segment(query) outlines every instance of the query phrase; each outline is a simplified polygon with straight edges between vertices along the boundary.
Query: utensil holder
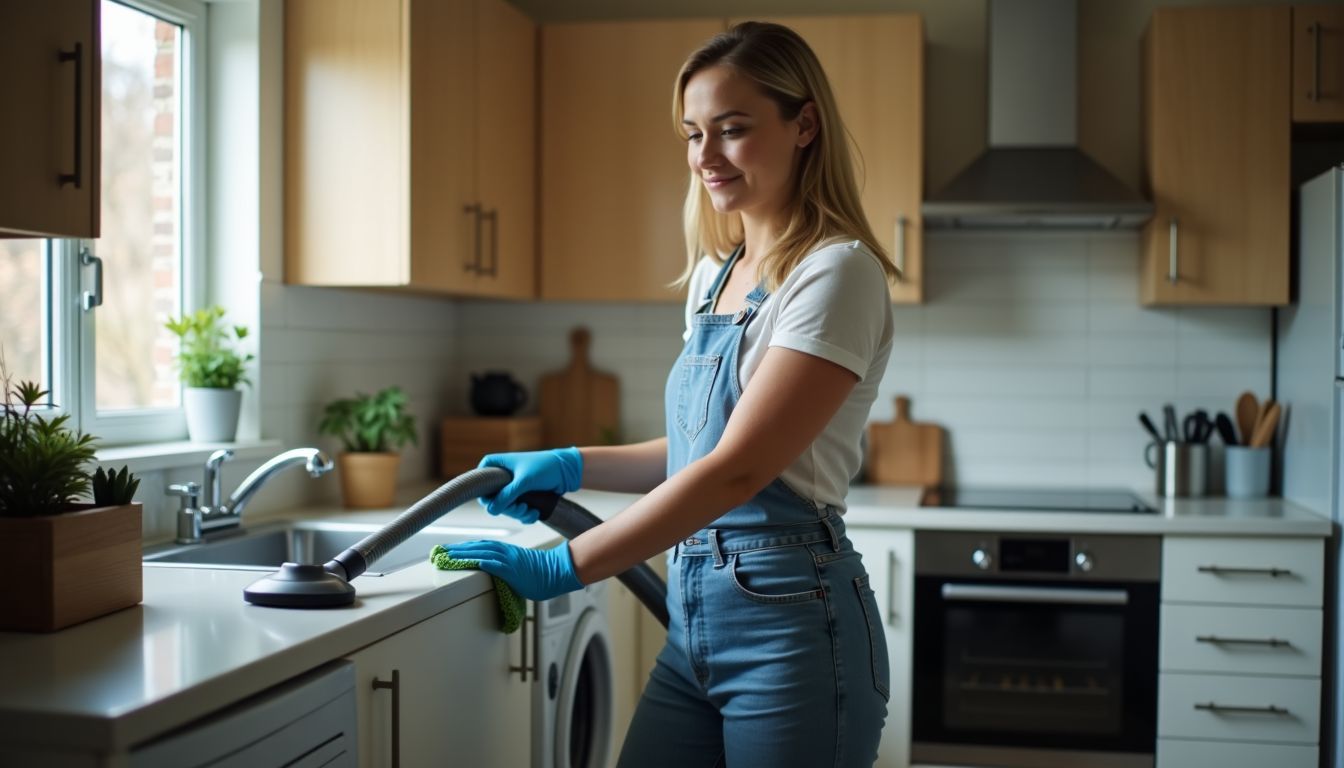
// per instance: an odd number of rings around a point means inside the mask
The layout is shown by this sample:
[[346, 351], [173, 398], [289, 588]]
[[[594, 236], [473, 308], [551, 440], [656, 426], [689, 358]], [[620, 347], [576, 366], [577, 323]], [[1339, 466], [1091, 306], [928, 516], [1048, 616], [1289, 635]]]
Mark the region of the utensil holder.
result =
[[1158, 496], [1167, 498], [1182, 497], [1203, 497], [1207, 491], [1208, 444], [1204, 443], [1193, 443], [1174, 441], [1152, 442], [1145, 448], [1145, 462], [1156, 471], [1156, 492]]
[[1232, 498], [1257, 498], [1266, 496], [1269, 490], [1271, 457], [1271, 447], [1227, 446], [1224, 459], [1226, 495]]

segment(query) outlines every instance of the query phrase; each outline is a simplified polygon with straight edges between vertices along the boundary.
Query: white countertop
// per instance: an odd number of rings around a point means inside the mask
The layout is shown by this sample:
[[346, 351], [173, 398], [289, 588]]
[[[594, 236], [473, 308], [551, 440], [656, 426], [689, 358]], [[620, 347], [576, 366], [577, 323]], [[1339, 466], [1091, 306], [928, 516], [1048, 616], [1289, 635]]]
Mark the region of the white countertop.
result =
[[1142, 501], [1158, 511], [1154, 514], [1027, 512], [1019, 510], [974, 510], [918, 506], [920, 489], [911, 487], [856, 486], [850, 490], [845, 518], [847, 526], [880, 527], [913, 529], [1015, 531], [1225, 536], [1294, 536], [1329, 537], [1332, 526], [1328, 518], [1280, 498], [1230, 499], [1222, 496], [1197, 499], [1159, 499], [1153, 493], [1135, 492]]
[[[52, 634], [0, 633], [0, 744], [107, 749], [125, 748], [367, 645], [491, 589], [489, 578], [480, 572], [441, 572], [425, 562], [379, 577], [357, 578], [357, 601], [351, 608], [322, 610], [288, 610], [251, 606], [242, 601], [242, 589], [265, 574], [254, 571], [145, 567], [143, 604]], [[917, 488], [858, 486], [849, 493], [848, 526], [930, 529], [1096, 532], [1251, 536], [1329, 536], [1330, 520], [1280, 499], [1245, 501], [1214, 499], [1159, 502], [1150, 495], [1145, 498], [1160, 514], [1092, 514], [971, 511], [919, 506]], [[544, 526], [525, 526], [486, 514], [474, 503], [456, 509], [439, 524], [507, 527], [516, 531], [508, 540], [523, 546], [550, 546], [559, 536]], [[395, 509], [350, 513], [338, 507], [316, 507], [283, 518], [340, 518], [354, 522], [385, 522], [435, 486], [430, 484], [405, 489]], [[569, 498], [605, 519], [625, 509], [637, 496], [582, 490]]]

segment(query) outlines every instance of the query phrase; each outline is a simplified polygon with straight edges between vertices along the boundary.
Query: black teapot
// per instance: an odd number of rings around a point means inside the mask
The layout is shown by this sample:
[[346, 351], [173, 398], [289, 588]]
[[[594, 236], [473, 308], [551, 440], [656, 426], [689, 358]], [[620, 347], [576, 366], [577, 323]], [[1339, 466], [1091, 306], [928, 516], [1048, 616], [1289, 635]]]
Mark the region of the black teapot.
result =
[[527, 401], [527, 393], [524, 387], [510, 376], [507, 372], [488, 371], [483, 374], [471, 374], [471, 408], [480, 416], [509, 416], [517, 412]]

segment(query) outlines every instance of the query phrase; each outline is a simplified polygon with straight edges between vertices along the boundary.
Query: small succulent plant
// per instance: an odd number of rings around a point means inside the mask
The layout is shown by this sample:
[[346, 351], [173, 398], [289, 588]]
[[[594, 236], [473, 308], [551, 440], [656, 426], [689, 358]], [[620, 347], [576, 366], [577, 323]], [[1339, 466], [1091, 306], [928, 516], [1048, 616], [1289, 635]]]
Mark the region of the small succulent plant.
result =
[[103, 468], [99, 467], [92, 479], [93, 494], [95, 504], [99, 506], [118, 506], [131, 503], [139, 484], [139, 479], [130, 473], [128, 466], [123, 466], [120, 471], [105, 472]]
[[95, 456], [95, 438], [68, 426], [69, 414], [47, 416], [40, 412], [49, 393], [33, 382], [13, 382], [0, 355], [0, 517], [32, 517], [58, 514], [73, 510], [76, 499], [87, 492], [90, 478], [84, 468]]

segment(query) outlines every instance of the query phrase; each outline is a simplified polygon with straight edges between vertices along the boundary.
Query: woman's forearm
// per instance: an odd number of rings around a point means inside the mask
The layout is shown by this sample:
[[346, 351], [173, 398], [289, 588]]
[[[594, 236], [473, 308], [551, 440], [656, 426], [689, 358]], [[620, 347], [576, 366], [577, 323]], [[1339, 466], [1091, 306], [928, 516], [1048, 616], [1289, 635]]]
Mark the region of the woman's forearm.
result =
[[687, 466], [616, 516], [571, 540], [571, 552], [579, 580], [586, 584], [613, 576], [667, 549], [685, 536], [707, 525], [728, 510], [748, 500], [758, 489], [758, 479], [711, 454]]
[[666, 479], [667, 445], [666, 436], [656, 439], [634, 444], [615, 446], [590, 446], [579, 448], [583, 461], [582, 488], [594, 490], [646, 494]]

